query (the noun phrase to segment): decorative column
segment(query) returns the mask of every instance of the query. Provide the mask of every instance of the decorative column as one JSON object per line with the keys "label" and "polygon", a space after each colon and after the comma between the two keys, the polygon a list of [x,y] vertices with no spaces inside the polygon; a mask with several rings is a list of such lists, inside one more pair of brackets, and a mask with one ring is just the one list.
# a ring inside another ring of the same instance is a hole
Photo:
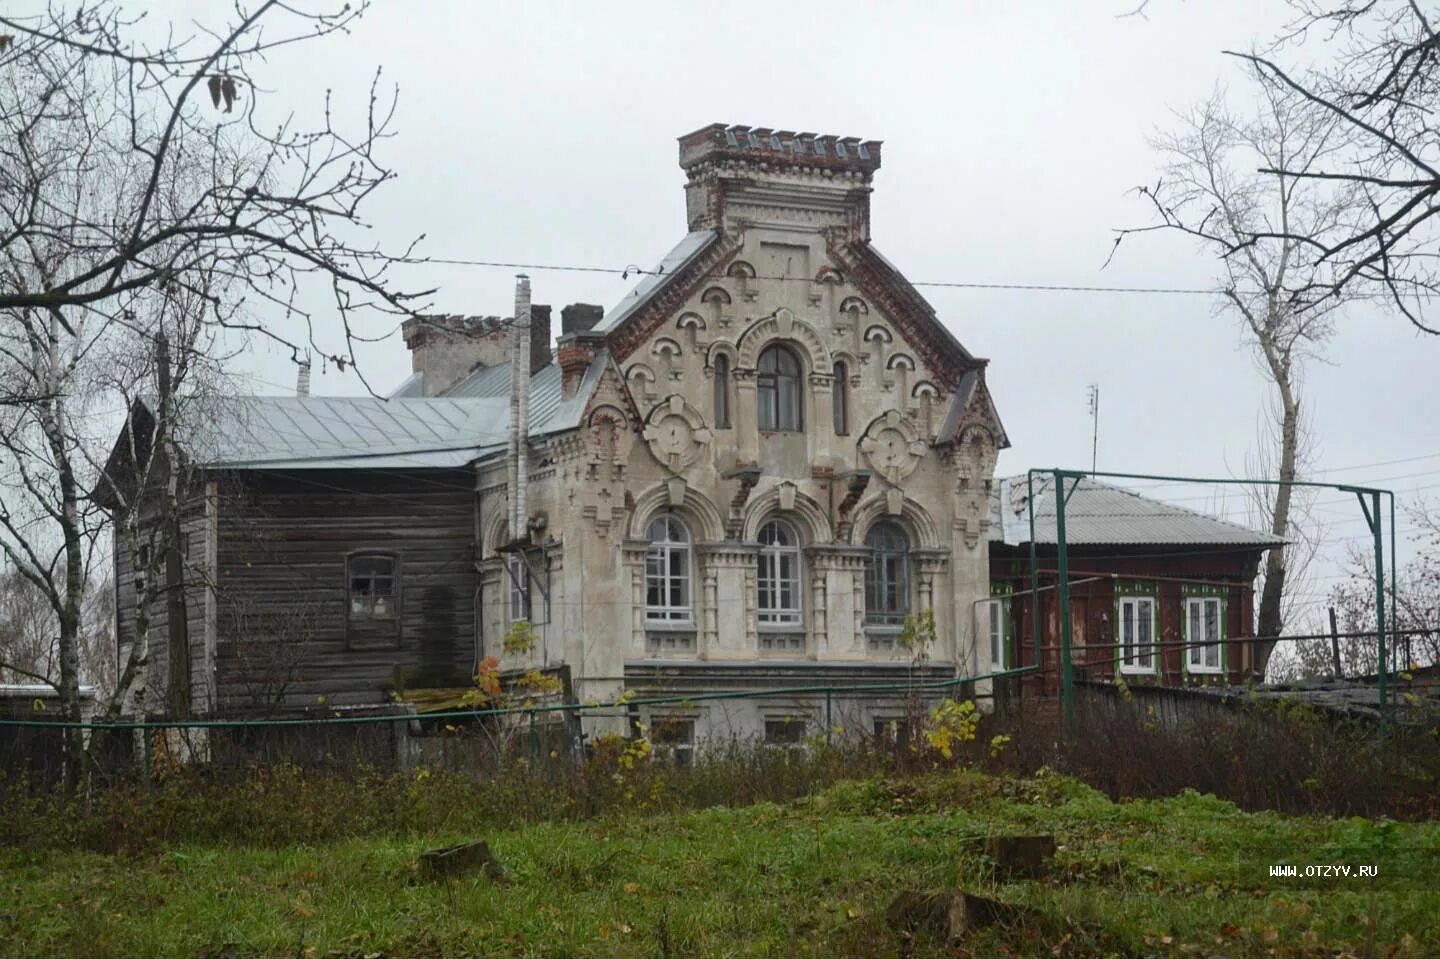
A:
{"label": "decorative column", "polygon": [[735,430],[737,460],[741,462],[753,462],[757,459],[759,445],[756,371],[752,368],[737,368],[731,373],[734,384],[736,406],[732,423]]}
{"label": "decorative column", "polygon": [[622,544],[623,564],[629,571],[629,591],[630,615],[629,658],[642,659],[648,656],[645,627],[645,565],[650,543],[644,540],[627,540]]}

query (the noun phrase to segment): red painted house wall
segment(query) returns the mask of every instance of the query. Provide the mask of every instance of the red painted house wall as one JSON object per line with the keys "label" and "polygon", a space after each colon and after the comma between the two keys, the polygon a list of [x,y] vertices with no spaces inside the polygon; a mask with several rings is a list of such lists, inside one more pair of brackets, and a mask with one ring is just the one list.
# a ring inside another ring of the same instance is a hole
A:
{"label": "red painted house wall", "polygon": [[[1152,674],[1123,673],[1127,684],[1181,685],[1218,682],[1243,683],[1249,678],[1253,659],[1254,582],[1261,551],[1250,547],[1124,546],[1095,547],[1077,546],[1068,549],[1074,674],[1077,679],[1112,680],[1119,674],[1116,623],[1117,585],[1138,583],[1154,589],[1159,627],[1159,668]],[[1008,618],[1007,666],[1030,666],[1036,663],[1032,622],[1031,578],[1028,548],[992,543],[990,565],[992,592],[1010,590],[1005,605]],[[1185,669],[1182,621],[1187,586],[1221,589],[1225,604],[1224,673],[1194,674]],[[1040,672],[1025,677],[1019,686],[1024,694],[1048,696],[1058,693],[1060,681],[1060,619],[1056,552],[1053,546],[1037,548],[1039,582],[1038,603],[1041,632]]]}

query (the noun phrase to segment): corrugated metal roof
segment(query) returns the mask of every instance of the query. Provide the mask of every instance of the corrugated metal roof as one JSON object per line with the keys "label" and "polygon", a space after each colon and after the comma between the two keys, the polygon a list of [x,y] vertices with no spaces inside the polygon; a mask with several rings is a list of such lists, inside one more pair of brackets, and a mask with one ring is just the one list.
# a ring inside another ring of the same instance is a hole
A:
{"label": "corrugated metal roof", "polygon": [[202,427],[193,430],[182,442],[199,465],[232,469],[277,468],[293,469],[460,467],[504,444],[508,412],[504,399],[388,399],[369,397],[311,397],[243,397],[225,401]]}
{"label": "corrugated metal roof", "polygon": [[[1198,544],[1266,547],[1281,544],[1283,539],[1199,512],[1087,478],[1080,478],[1065,507],[1067,543],[1073,545],[1131,545]],[[990,540],[1015,544],[1029,542],[1028,488],[1025,475],[998,480],[990,501],[991,519]],[[1053,477],[1036,476],[1034,480],[1035,496],[1035,543],[1056,544],[1056,534]]]}
{"label": "corrugated metal roof", "polygon": [[632,290],[607,312],[603,319],[594,328],[595,332],[608,332],[616,328],[635,311],[666,285],[673,277],[714,242],[718,235],[713,229],[688,233],[665,257],[658,265],[655,272],[644,275]]}

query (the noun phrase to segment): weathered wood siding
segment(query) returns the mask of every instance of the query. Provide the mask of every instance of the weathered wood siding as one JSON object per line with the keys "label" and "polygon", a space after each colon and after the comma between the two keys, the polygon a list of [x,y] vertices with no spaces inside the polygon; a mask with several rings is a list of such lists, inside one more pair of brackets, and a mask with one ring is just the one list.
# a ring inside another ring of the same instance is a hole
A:
{"label": "weathered wood siding", "polygon": [[[214,698],[212,653],[214,646],[214,597],[210,589],[214,581],[215,501],[200,494],[184,506],[181,530],[185,540],[182,571],[190,655],[191,703],[196,715],[211,711]],[[148,606],[148,652],[142,677],[143,703],[133,702],[129,707],[151,713],[161,712],[168,686],[168,608],[162,561],[159,580],[154,584]],[[123,671],[137,634],[138,606],[137,576],[128,538],[122,531],[112,537],[116,598],[116,636],[119,668]],[[160,538],[153,515],[142,522],[144,540],[152,551],[159,556]]]}
{"label": "weathered wood siding", "polygon": [[[217,634],[215,670],[219,709],[228,711],[319,705],[384,701],[396,686],[463,685],[472,673],[475,653],[474,476],[464,471],[356,471],[250,472],[231,477],[220,503],[217,552]],[[397,560],[396,613],[392,622],[355,622],[348,616],[347,557],[364,552],[388,553]]]}
{"label": "weathered wood siding", "polygon": [[[1147,583],[1153,586],[1159,626],[1159,668],[1154,675],[1125,674],[1130,685],[1181,685],[1200,682],[1245,682],[1253,662],[1251,642],[1226,642],[1224,674],[1192,675],[1184,668],[1183,621],[1186,582],[1220,588],[1225,600],[1225,634],[1228,640],[1253,636],[1254,583],[1260,552],[1250,547],[1072,547],[1069,555],[1073,661],[1076,679],[1108,680],[1117,675],[1116,620],[1116,583]],[[1010,586],[1016,594],[1007,605],[1010,633],[1010,664],[1024,666],[1035,664],[1027,549],[991,544],[991,585]],[[1042,651],[1040,676],[1025,676],[1024,688],[1040,695],[1056,695],[1060,681],[1060,624],[1054,547],[1044,547],[1038,553],[1042,586],[1053,587],[1039,594]]]}

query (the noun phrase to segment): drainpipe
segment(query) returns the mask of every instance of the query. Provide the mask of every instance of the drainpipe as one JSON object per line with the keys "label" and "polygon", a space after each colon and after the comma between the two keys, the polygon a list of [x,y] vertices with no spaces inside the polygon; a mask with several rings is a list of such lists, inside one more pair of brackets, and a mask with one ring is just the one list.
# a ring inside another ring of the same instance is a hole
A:
{"label": "drainpipe", "polygon": [[528,419],[530,368],[530,331],[531,295],[529,279],[525,274],[519,274],[516,284],[511,376],[511,440],[512,462],[510,468],[511,482],[511,540],[518,541],[525,537],[527,526],[526,488],[528,480]]}

